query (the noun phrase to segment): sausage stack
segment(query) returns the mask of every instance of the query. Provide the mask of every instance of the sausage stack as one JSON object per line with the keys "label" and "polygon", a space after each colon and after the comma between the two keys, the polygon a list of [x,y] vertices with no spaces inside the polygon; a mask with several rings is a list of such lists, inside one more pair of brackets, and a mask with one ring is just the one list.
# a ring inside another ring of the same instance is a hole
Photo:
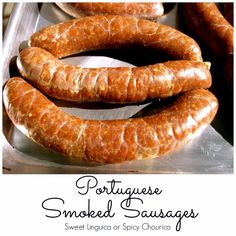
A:
{"label": "sausage stack", "polygon": [[[29,137],[41,145],[64,155],[68,158],[77,159],[100,163],[114,163],[131,160],[157,157],[177,149],[189,141],[211,122],[215,117],[218,107],[218,102],[215,96],[207,90],[211,85],[210,63],[203,62],[199,46],[193,39],[179,31],[163,24],[131,16],[109,15],[102,15],[83,17],[47,27],[33,34],[30,40],[30,47],[21,51],[17,59],[17,65],[23,78],[16,77],[9,79],[4,89],[4,103],[8,114],[13,123]],[[137,103],[150,99],[161,98],[161,99],[180,94],[175,102],[156,114],[140,118],[132,118],[124,120],[84,120],[64,112],[49,100],[43,93],[49,96],[69,101],[84,102]],[[95,68],[84,68],[63,63],[58,59],[90,50],[119,47],[132,44],[152,48],[159,52],[164,52],[175,60],[141,67]]]}

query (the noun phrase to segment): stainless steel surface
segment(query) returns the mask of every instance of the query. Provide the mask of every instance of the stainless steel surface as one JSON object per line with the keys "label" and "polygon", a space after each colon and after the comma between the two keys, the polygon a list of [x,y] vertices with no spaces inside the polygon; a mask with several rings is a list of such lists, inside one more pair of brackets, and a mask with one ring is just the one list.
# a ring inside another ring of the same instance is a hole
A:
{"label": "stainless steel surface", "polygon": [[19,51],[19,46],[23,41],[28,40],[28,39],[34,31],[36,25],[39,17],[38,5],[33,3],[24,4],[22,3],[16,3],[12,14],[9,20],[8,26],[6,30],[4,39],[3,40],[3,81],[5,82],[9,77],[10,73],[9,68],[10,60],[11,60],[13,56],[17,55]]}
{"label": "stainless steel surface", "polygon": [[[3,110],[3,173],[212,173],[233,173],[233,148],[215,129],[210,126],[191,142],[182,149],[172,154],[158,158],[149,160],[125,162],[120,164],[98,165],[82,162],[70,163],[63,157],[36,144],[26,137],[15,128],[7,116],[6,112]],[[63,12],[54,4],[50,3],[36,4],[38,3],[17,3],[13,15],[10,20],[3,44],[3,82],[7,81],[10,75],[17,73],[13,68],[8,66],[15,63],[10,61],[17,55],[21,47],[25,46],[25,42],[35,30],[47,25],[57,23],[71,18]],[[116,105],[97,103],[99,104],[75,104],[54,100],[55,103],[67,112],[88,119],[119,119],[131,117],[150,112],[153,108],[153,102],[146,102],[139,105]],[[128,63],[107,57],[95,56],[79,56],[65,59],[64,60],[68,62],[85,66],[121,66],[119,65],[131,66]],[[161,22],[177,27],[176,19],[176,13],[177,9],[175,6],[169,14],[161,18]]]}

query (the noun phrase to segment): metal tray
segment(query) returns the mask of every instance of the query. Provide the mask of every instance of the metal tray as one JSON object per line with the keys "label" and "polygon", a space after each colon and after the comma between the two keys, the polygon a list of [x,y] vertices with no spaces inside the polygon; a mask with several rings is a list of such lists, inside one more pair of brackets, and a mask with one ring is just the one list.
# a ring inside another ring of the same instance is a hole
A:
{"label": "metal tray", "polygon": [[[96,165],[83,162],[70,163],[63,157],[36,144],[19,132],[10,121],[3,107],[3,144],[2,148],[3,164],[3,173],[107,173],[135,173],[158,174],[163,173],[167,174],[178,173],[228,173],[233,173],[233,146],[229,143],[211,126],[210,126],[200,135],[182,149],[172,154],[158,158],[149,160],[134,161],[117,164]],[[72,18],[65,13],[54,3],[16,3],[5,34],[3,45],[3,85],[9,77],[19,75],[15,65],[15,58],[21,48],[24,47],[31,34],[42,27]],[[74,104],[52,100],[59,106],[66,111],[84,118],[91,119],[118,119],[147,114],[152,111],[155,102],[148,102],[137,105],[131,105],[125,106],[104,104],[100,103],[94,104]],[[115,51],[93,52],[86,55],[82,54],[77,57],[67,58],[66,61],[75,64],[79,63],[85,66],[119,66],[124,65],[131,66],[130,62],[136,65],[154,63],[156,58],[149,52],[141,52],[149,55],[145,61],[137,61],[137,56],[134,51],[129,51],[119,50],[119,52]],[[178,28],[178,6],[173,3],[168,13],[160,19],[160,22],[170,25],[175,28]],[[218,114],[217,122],[218,126],[223,126]]]}

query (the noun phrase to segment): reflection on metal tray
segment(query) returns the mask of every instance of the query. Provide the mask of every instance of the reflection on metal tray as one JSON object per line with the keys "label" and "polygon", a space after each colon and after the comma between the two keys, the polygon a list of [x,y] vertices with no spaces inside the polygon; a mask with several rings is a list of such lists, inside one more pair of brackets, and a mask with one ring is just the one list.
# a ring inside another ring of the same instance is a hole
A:
{"label": "reflection on metal tray", "polygon": [[[233,173],[233,148],[215,129],[210,126],[199,136],[180,150],[174,153],[162,157],[149,160],[133,161],[117,164],[98,165],[84,162],[70,163],[63,157],[36,144],[26,137],[15,128],[7,116],[6,112],[3,109],[3,172],[6,173],[169,173]],[[8,28],[5,35],[3,47],[4,68],[3,69],[3,83],[11,76],[18,74],[13,60],[18,53],[20,48],[24,46],[23,42],[27,41],[32,33],[44,26],[66,20],[71,17],[64,13],[54,4],[50,3],[36,4],[38,3],[17,3],[13,15],[10,20]],[[115,105],[99,103],[93,104],[68,104],[54,99],[55,103],[67,112],[88,119],[117,119],[128,118],[144,112],[150,112],[153,106],[153,102],[149,101],[138,105]],[[128,61],[137,65],[140,63],[149,63],[149,61],[132,61],[136,56],[127,58],[124,50],[120,55],[114,54],[114,56],[122,61],[108,57],[101,56],[87,55],[73,57],[64,59],[67,63],[80,64],[84,66],[132,66],[124,61]],[[176,17],[177,8],[176,5],[171,11],[159,20],[176,28],[177,28]]]}

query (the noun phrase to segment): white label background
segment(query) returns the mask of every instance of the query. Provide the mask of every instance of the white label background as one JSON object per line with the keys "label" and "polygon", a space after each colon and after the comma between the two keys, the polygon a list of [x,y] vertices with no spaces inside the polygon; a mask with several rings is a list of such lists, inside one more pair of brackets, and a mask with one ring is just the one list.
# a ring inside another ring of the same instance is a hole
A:
{"label": "white label background", "polygon": [[[146,219],[142,218],[128,219],[123,216],[125,212],[121,209],[119,205],[121,201],[126,196],[110,195],[98,195],[92,190],[85,196],[79,195],[75,183],[81,175],[2,175],[1,194],[1,213],[2,217],[1,224],[1,235],[22,235],[26,236],[35,235],[47,235],[51,234],[64,235],[98,235],[111,234],[115,235],[135,233],[142,235],[144,234],[167,235],[223,235],[236,235],[235,213],[236,213],[235,175],[167,175],[96,175],[98,182],[98,186],[107,186],[106,182],[111,180],[122,181],[117,187],[128,188],[126,187],[138,188],[152,186],[152,188],[159,187],[162,191],[161,195],[154,196],[136,196],[143,199],[144,205],[137,204],[136,209],[144,209],[157,210],[161,208],[164,210],[189,210],[193,209],[195,213],[199,213],[198,217],[194,219],[183,219],[181,229],[178,233],[175,229],[178,219]],[[40,206],[45,199],[52,197],[59,197],[65,200],[65,205],[58,204],[60,210],[86,210],[87,198],[91,198],[91,208],[106,210],[107,200],[112,199],[113,203],[113,207],[112,211],[116,213],[116,216],[112,218],[90,219],[66,219],[62,217],[54,219],[48,218],[44,215],[49,213]],[[152,225],[171,225],[171,230],[167,231],[143,230],[127,232],[123,230],[99,231],[98,232],[85,230],[65,230],[65,223],[72,225],[80,225],[87,222],[94,225],[121,225],[124,223],[136,225],[141,225],[146,222]]]}

